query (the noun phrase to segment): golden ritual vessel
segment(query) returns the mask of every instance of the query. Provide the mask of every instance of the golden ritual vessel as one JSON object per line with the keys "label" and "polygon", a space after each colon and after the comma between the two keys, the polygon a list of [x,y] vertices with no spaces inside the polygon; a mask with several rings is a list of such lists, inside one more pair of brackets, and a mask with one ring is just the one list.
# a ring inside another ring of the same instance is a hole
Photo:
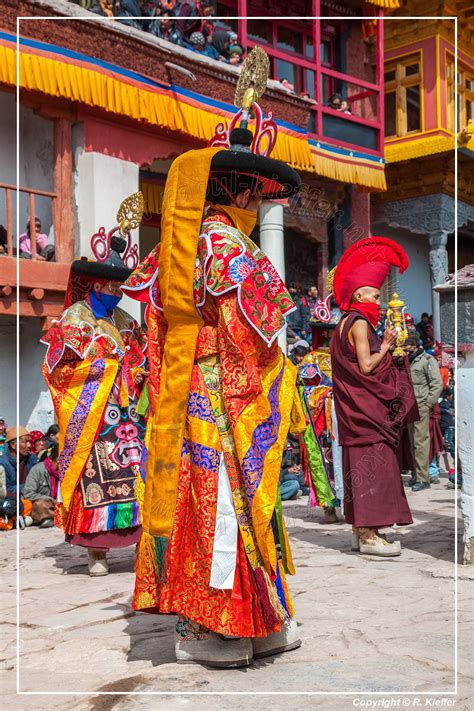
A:
{"label": "golden ritual vessel", "polygon": [[396,329],[398,333],[398,336],[396,342],[396,346],[392,354],[395,357],[405,356],[405,353],[402,347],[406,340],[408,335],[408,332],[405,319],[405,302],[399,298],[398,294],[395,292],[388,303],[387,318],[387,325]]}

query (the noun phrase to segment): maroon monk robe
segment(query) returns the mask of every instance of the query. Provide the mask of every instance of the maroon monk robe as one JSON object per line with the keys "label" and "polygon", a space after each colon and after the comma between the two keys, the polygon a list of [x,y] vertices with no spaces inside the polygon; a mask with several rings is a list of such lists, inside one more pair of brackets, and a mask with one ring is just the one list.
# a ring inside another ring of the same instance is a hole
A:
{"label": "maroon monk robe", "polygon": [[444,450],[444,438],[440,426],[440,407],[436,403],[430,415],[429,424],[430,445],[429,460],[430,462]]}
{"label": "maroon monk robe", "polygon": [[368,321],[358,313],[351,310],[343,324],[337,327],[330,344],[332,367],[334,400],[338,424],[338,438],[342,448],[344,487],[344,510],[346,521],[356,527],[379,528],[396,524],[408,524],[413,522],[404,491],[397,454],[403,430],[408,422],[416,421],[419,417],[407,357],[399,365],[389,352],[370,375],[364,375],[360,370],[355,349],[348,339],[349,329],[358,318],[368,322],[370,335],[370,353],[380,352],[381,341]]}

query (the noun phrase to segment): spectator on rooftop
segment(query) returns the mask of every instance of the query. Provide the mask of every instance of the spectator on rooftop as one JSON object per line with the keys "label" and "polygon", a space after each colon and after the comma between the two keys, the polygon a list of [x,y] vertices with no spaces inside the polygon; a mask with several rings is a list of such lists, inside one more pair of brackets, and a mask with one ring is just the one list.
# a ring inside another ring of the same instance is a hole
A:
{"label": "spectator on rooftop", "polygon": [[203,33],[208,43],[211,42],[214,30],[214,22],[211,18],[215,16],[216,9],[215,0],[201,0],[201,2],[196,3],[198,16],[201,18],[200,23],[197,29]]}
{"label": "spectator on rooftop", "polygon": [[341,95],[337,93],[335,93],[330,96],[327,106],[331,108],[337,110],[341,110],[341,106],[342,100]]}
{"label": "spectator on rooftop", "polygon": [[280,78],[280,83],[281,83],[283,87],[289,91],[294,93],[295,89],[293,84],[287,79],[286,78],[282,78],[281,80]]}
{"label": "spectator on rooftop", "polygon": [[240,45],[236,44],[237,45],[230,45],[229,50],[229,58],[228,63],[234,65],[240,65],[243,60],[243,53],[244,55],[243,49]]}
{"label": "spectator on rooftop", "polygon": [[194,32],[199,31],[201,24],[196,4],[190,0],[178,0],[174,12],[177,19],[176,24],[177,29],[181,32],[185,41],[190,41],[191,36]]}
{"label": "spectator on rooftop", "polygon": [[211,45],[206,44],[204,35],[200,32],[193,32],[190,38],[188,43],[185,44],[185,47],[190,50],[204,55],[217,60],[219,56],[216,49]]}
{"label": "spectator on rooftop", "polygon": [[96,14],[109,17],[114,17],[118,9],[119,0],[75,0],[75,4],[78,4],[82,7]]}
{"label": "spectator on rooftop", "polygon": [[316,104],[317,103],[314,98],[312,98],[307,90],[305,90],[300,92],[299,92],[298,96],[314,104]]}
{"label": "spectator on rooftop", "polygon": [[352,113],[350,103],[346,100],[342,100],[340,106],[340,111],[347,114],[351,114]]}
{"label": "spectator on rooftop", "polygon": [[162,16],[164,12],[168,12],[173,16],[176,3],[175,0],[168,2],[165,0],[140,0],[141,9],[144,16],[153,17]]}
{"label": "spectator on rooftop", "polygon": [[229,49],[231,45],[231,33],[225,30],[215,30],[212,37],[212,45],[215,49],[217,53],[217,58],[223,61],[228,61],[230,57],[229,53]]}
{"label": "spectator on rooftop", "polygon": [[157,38],[163,39],[176,45],[183,45],[183,37],[180,31],[177,29],[175,19],[170,11],[167,10],[162,12],[159,18],[154,19],[150,25],[150,32],[154,34]]}
{"label": "spectator on rooftop", "polygon": [[116,12],[116,16],[119,22],[131,27],[142,30],[144,29],[142,20],[133,19],[142,16],[142,13],[139,0],[120,0]]}

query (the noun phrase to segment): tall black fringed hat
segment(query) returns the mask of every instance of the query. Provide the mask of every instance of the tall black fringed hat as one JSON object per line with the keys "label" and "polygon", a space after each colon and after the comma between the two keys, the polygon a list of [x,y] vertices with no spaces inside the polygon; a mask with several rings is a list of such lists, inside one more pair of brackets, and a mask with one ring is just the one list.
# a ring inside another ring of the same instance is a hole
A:
{"label": "tall black fringed hat", "polygon": [[137,192],[124,199],[119,208],[116,218],[118,224],[108,232],[102,226],[91,238],[91,249],[95,259],[90,259],[83,257],[72,262],[69,276],[64,305],[65,309],[76,302],[84,299],[97,281],[113,281],[123,283],[131,274],[138,264],[138,246],[132,244],[131,231],[139,226],[142,218],[144,204],[142,192]]}
{"label": "tall black fringed hat", "polygon": [[[218,152],[212,159],[209,180],[214,180],[226,191],[225,183],[232,180],[232,174],[256,178],[263,200],[289,198],[298,191],[301,181],[299,174],[286,163],[268,157],[275,146],[278,130],[271,111],[265,117],[257,101],[265,91],[269,74],[269,58],[260,47],[254,47],[245,61],[237,84],[234,101],[239,110],[232,119],[228,129],[221,123],[217,125],[215,134],[208,146],[221,146],[228,149]],[[255,127],[254,134],[248,127],[249,119],[255,119]]]}

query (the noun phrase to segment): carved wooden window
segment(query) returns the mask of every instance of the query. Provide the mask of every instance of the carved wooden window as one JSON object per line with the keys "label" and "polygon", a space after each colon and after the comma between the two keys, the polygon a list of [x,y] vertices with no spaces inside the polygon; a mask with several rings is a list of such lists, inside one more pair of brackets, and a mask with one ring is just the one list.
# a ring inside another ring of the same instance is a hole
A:
{"label": "carved wooden window", "polygon": [[454,132],[455,96],[455,83],[454,60],[447,58],[445,73],[446,89],[446,128],[449,130]]}
{"label": "carved wooden window", "polygon": [[458,129],[461,130],[467,126],[470,121],[474,121],[474,74],[470,73],[463,67],[458,65],[458,83],[457,87],[458,99]]}
{"label": "carved wooden window", "polygon": [[422,87],[421,76],[421,55],[417,53],[392,61],[386,62],[384,79],[385,89],[385,137],[399,137],[422,131],[421,98]]}
{"label": "carved wooden window", "polygon": [[[458,131],[466,127],[470,121],[474,121],[474,74],[458,63],[457,86]],[[454,118],[455,108],[454,99],[456,92],[455,70],[454,57],[448,56],[446,62],[446,68],[445,72],[446,84],[447,122],[447,128],[454,132]]]}

